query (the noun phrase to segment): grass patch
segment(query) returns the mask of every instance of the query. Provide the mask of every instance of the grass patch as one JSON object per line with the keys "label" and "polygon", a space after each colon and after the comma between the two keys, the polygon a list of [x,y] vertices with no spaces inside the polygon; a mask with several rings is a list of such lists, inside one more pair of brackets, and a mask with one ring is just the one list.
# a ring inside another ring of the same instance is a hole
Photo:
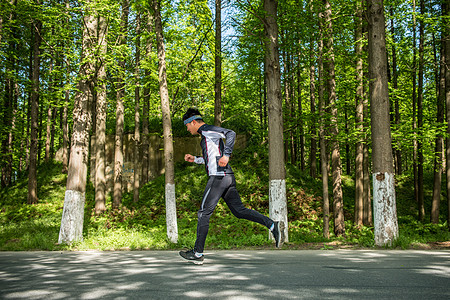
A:
{"label": "grass patch", "polygon": [[[13,186],[0,190],[0,250],[14,251],[21,250],[141,250],[156,249],[160,250],[185,248],[194,246],[197,221],[197,213],[207,179],[203,167],[186,163],[179,163],[176,167],[176,183],[178,230],[178,243],[174,244],[167,240],[165,222],[164,175],[141,187],[139,201],[134,203],[132,194],[124,193],[121,209],[111,210],[111,199],[107,200],[108,211],[99,216],[93,215],[94,191],[92,185],[88,182],[83,237],[83,241],[67,245],[57,244],[64,199],[66,175],[61,174],[61,164],[52,162],[40,165],[38,171],[38,187],[39,203],[35,205],[27,205],[27,177],[25,173]],[[348,176],[343,176],[344,200],[344,208],[346,220],[346,237],[336,237],[332,234],[334,223],[330,222],[330,235],[328,239],[323,237],[322,203],[321,192],[322,184],[319,178],[311,178],[307,172],[302,172],[295,166],[287,165],[287,189],[289,232],[289,242],[284,248],[303,249],[333,249],[343,247],[374,248],[373,228],[353,226],[354,180]],[[450,241],[450,234],[445,220],[447,207],[444,200],[441,209],[441,223],[436,225],[419,222],[415,218],[416,208],[411,191],[411,179],[407,176],[397,177],[397,202],[400,237],[391,247],[402,249],[422,247],[431,243]],[[211,219],[210,229],[206,244],[206,249],[236,249],[273,248],[267,229],[258,224],[235,218],[221,200]],[[248,148],[235,153],[232,163],[241,196],[245,205],[268,216],[268,188],[267,155],[265,151]],[[426,180],[426,200],[430,200],[431,180]]]}

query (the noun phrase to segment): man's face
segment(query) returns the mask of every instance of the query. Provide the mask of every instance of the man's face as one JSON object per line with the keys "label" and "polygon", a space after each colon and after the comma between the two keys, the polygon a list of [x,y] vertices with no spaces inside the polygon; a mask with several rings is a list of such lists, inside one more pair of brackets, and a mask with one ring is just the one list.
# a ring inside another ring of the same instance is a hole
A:
{"label": "man's face", "polygon": [[196,125],[196,121],[194,120],[192,121],[191,122],[186,124],[187,130],[188,131],[193,135],[198,134],[197,129],[195,125]]}

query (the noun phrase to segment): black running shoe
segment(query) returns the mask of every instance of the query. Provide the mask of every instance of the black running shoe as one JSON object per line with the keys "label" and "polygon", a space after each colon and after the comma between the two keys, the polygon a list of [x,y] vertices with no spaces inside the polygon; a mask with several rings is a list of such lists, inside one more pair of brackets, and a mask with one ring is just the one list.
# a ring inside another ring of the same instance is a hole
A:
{"label": "black running shoe", "polygon": [[284,242],[284,222],[280,221],[276,221],[278,222],[274,222],[274,228],[272,232],[273,236],[275,240],[275,244],[277,248],[281,248]]}
{"label": "black running shoe", "polygon": [[195,253],[193,249],[190,250],[182,251],[179,252],[180,256],[187,260],[192,262],[195,264],[202,265],[203,263],[204,257],[203,255],[199,257],[195,256]]}

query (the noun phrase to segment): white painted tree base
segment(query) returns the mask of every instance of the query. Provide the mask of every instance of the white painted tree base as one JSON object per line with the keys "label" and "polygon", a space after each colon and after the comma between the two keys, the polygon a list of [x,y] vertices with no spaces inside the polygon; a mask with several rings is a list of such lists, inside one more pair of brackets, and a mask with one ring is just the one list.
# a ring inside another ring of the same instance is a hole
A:
{"label": "white painted tree base", "polygon": [[373,198],[374,220],[374,226],[375,244],[378,246],[392,245],[393,241],[398,238],[398,229],[395,192],[395,181],[394,174],[386,173],[378,173],[372,174],[373,180]]}
{"label": "white painted tree base", "polygon": [[166,216],[167,235],[169,240],[173,243],[177,243],[178,239],[177,219],[176,208],[175,188],[175,184],[166,184],[165,189]]}
{"label": "white painted tree base", "polygon": [[63,243],[70,244],[76,241],[82,241],[83,239],[82,233],[83,229],[84,216],[85,194],[77,191],[71,190],[66,190],[65,194],[64,205],[59,236],[58,243]]}
{"label": "white painted tree base", "polygon": [[[283,221],[285,226],[284,233],[284,238],[285,236],[284,242],[288,242],[288,225],[287,210],[286,191],[286,187],[285,180],[271,180],[269,183],[269,216],[272,220],[277,221]],[[269,233],[270,238],[273,238],[271,234]]]}

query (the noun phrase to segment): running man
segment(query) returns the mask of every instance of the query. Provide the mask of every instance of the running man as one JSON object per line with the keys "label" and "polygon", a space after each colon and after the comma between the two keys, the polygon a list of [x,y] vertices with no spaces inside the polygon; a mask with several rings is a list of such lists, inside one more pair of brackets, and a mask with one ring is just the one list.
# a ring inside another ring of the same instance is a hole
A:
{"label": "running man", "polygon": [[197,157],[190,154],[185,154],[185,161],[200,164],[205,164],[206,172],[209,178],[203,196],[201,206],[198,212],[197,237],[194,248],[191,250],[178,252],[182,257],[197,264],[203,264],[204,257],[203,252],[206,239],[208,232],[210,218],[220,198],[224,199],[234,216],[256,222],[265,226],[271,231],[275,240],[275,244],[277,248],[281,247],[284,240],[284,225],[282,221],[278,222],[267,217],[254,210],[249,209],[244,206],[237,191],[235,178],[232,169],[228,163],[234,146],[236,134],[231,130],[215,126],[209,125],[204,122],[200,113],[197,109],[189,108],[183,117],[183,119],[188,131],[193,135],[200,134],[201,136],[202,157]]}

